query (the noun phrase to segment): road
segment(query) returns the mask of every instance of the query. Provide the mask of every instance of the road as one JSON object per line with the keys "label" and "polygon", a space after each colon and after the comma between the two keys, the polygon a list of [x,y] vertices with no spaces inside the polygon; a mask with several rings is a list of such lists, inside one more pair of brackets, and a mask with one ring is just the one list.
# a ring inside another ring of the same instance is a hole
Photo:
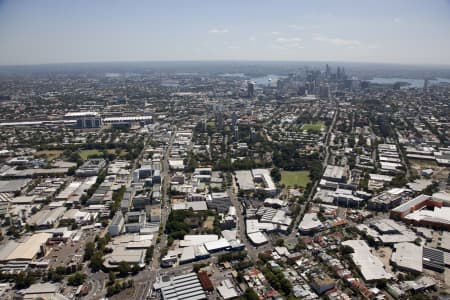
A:
{"label": "road", "polygon": [[[152,287],[158,275],[160,267],[160,258],[161,250],[167,245],[167,238],[165,234],[161,234],[159,244],[155,245],[153,256],[149,266],[148,266],[134,278],[135,284],[135,290],[134,299],[144,299],[151,295]],[[173,142],[176,134],[176,129],[171,135],[169,142],[165,150],[164,157],[162,163],[162,183],[161,214],[161,226],[164,230],[170,211],[170,206],[168,193],[170,188],[170,180],[169,157]]]}
{"label": "road", "polygon": [[253,261],[257,261],[259,251],[254,247],[248,239],[245,232],[246,228],[244,214],[244,210],[234,191],[237,191],[237,187],[235,181],[234,176],[232,176],[232,188],[227,188],[227,192],[231,200],[232,204],[236,209],[237,219],[237,230],[238,236],[241,241],[245,246],[247,250],[248,255]]}
{"label": "road", "polygon": [[[296,218],[294,222],[293,229],[287,238],[291,239],[296,237],[298,224],[300,223],[303,218],[306,209],[313,198],[314,192],[317,188],[320,181],[320,180],[315,181],[311,190],[304,204],[301,208],[299,213]],[[331,125],[329,127],[325,137],[324,149],[325,151],[325,156],[322,162],[323,170],[327,166],[330,154],[329,147],[331,134],[335,126],[336,121],[339,113],[338,105],[336,102],[336,108]]]}

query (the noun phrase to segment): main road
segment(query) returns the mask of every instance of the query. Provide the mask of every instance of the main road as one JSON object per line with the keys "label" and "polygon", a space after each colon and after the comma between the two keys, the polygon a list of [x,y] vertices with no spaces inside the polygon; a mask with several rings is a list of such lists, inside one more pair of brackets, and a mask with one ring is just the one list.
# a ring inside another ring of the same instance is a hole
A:
{"label": "main road", "polygon": [[[160,266],[160,260],[161,250],[167,245],[167,239],[164,233],[160,237],[159,235],[160,241],[155,245],[151,263],[134,278],[135,284],[135,290],[134,299],[138,300],[148,298],[151,294],[153,284],[156,280]],[[176,133],[176,128],[174,128],[174,132],[172,132],[167,147],[165,148],[164,155],[162,162],[162,171],[161,173],[162,177],[161,218],[160,227],[162,228],[162,232],[164,232],[165,227],[169,213],[170,213],[169,192],[171,177],[170,179],[169,158],[171,149]]]}
{"label": "main road", "polygon": [[[301,208],[299,213],[296,218],[294,222],[293,229],[289,235],[289,239],[295,238],[297,231],[298,224],[300,223],[303,218],[306,209],[309,205],[313,198],[316,189],[321,179],[315,181],[311,190],[304,204]],[[327,131],[324,144],[325,156],[322,162],[323,170],[328,164],[329,157],[330,153],[329,148],[330,141],[330,137],[335,125],[337,117],[339,113],[339,108],[336,102],[336,109],[333,118],[332,122]]]}
{"label": "main road", "polygon": [[258,257],[258,253],[255,248],[248,239],[246,233],[246,228],[244,216],[244,211],[242,206],[236,195],[237,187],[235,181],[234,176],[232,176],[232,187],[227,188],[227,192],[231,200],[232,204],[236,209],[237,221],[237,232],[238,236],[241,241],[245,246],[247,250],[248,256],[254,261],[256,261]]}

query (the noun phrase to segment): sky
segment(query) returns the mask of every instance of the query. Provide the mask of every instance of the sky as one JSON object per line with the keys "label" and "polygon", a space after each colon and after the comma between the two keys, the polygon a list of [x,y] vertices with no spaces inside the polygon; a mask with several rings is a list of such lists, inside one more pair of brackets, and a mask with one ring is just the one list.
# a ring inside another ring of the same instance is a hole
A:
{"label": "sky", "polygon": [[0,0],[0,65],[44,64],[51,63],[189,60],[308,61],[324,61],[423,64],[450,64],[450,0],[328,0],[291,0],[228,0],[224,1],[212,0],[120,0]]}

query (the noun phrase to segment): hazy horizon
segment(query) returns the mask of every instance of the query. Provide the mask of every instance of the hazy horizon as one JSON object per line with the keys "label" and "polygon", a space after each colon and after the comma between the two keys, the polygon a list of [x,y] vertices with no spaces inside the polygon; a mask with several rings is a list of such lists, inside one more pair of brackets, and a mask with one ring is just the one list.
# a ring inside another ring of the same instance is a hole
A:
{"label": "hazy horizon", "polygon": [[424,1],[328,1],[287,1],[283,2],[263,1],[232,1],[222,2],[202,1],[190,2],[177,0],[163,1],[81,1],[53,0],[21,1],[2,0],[0,6],[0,66],[83,63],[194,61],[258,61],[335,62],[422,65],[450,65],[450,0]]}

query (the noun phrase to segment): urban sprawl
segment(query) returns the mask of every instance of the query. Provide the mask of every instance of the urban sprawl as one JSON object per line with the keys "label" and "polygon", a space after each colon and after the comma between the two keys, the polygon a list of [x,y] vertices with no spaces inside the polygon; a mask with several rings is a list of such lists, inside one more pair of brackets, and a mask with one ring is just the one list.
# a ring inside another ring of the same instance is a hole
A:
{"label": "urban sprawl", "polygon": [[136,72],[56,71],[33,74],[0,74],[0,299],[151,299],[175,300],[218,299],[415,299],[450,299],[450,84],[430,78],[423,80],[423,86],[411,86],[406,82],[377,83],[336,64],[300,69],[280,75],[213,72],[176,72],[156,70]]}

